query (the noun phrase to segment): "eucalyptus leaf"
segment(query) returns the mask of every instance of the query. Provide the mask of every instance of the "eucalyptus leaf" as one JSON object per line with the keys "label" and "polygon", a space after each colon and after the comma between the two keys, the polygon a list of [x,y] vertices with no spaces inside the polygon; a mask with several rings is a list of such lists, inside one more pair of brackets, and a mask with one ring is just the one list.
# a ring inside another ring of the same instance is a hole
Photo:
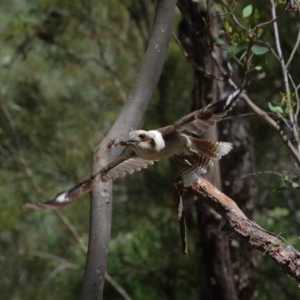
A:
{"label": "eucalyptus leaf", "polygon": [[269,102],[268,105],[269,109],[273,112],[283,114],[284,112],[282,108],[280,106],[276,106],[272,105],[273,104]]}
{"label": "eucalyptus leaf", "polygon": [[267,47],[256,44],[254,44],[251,48],[252,53],[256,55],[262,55],[269,51],[269,49]]}
{"label": "eucalyptus leaf", "polygon": [[247,18],[248,17],[252,14],[253,10],[253,7],[250,3],[250,5],[248,5],[245,7],[244,8],[242,11],[243,18]]}

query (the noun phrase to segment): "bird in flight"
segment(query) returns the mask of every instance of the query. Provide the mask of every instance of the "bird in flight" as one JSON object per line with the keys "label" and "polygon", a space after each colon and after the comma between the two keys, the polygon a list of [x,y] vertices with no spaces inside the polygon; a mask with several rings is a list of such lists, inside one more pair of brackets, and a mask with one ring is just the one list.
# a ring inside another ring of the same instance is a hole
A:
{"label": "bird in flight", "polygon": [[104,181],[113,180],[142,169],[147,167],[157,161],[168,158],[173,160],[179,174],[179,180],[186,186],[195,182],[202,174],[206,173],[207,168],[212,165],[214,160],[218,160],[232,149],[232,143],[204,140],[199,138],[206,130],[224,117],[232,107],[241,94],[241,90],[237,89],[226,97],[199,110],[193,112],[179,119],[172,124],[155,130],[132,130],[127,138],[116,143],[116,145],[126,146],[124,152],[106,166],[86,180],[66,191],[58,194],[54,199],[41,203],[31,203],[25,204],[25,208],[31,209],[46,208],[55,209],[63,206],[73,201],[80,196],[91,191],[94,184],[100,180]]}

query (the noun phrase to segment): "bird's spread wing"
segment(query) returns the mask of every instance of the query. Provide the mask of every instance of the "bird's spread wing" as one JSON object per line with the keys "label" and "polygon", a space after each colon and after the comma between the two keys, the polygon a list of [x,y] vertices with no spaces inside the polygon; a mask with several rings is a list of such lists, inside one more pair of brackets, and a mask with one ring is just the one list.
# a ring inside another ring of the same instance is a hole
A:
{"label": "bird's spread wing", "polygon": [[136,157],[134,153],[130,151],[127,151],[119,156],[109,164],[96,173],[88,179],[79,183],[68,190],[60,193],[54,198],[50,200],[44,202],[36,203],[29,203],[24,205],[24,209],[39,209],[43,208],[52,209],[56,209],[64,206],[72,202],[79,197],[91,191],[94,184],[101,179],[103,181],[114,180],[118,178],[146,168],[154,163],[153,161],[148,161],[138,157]]}
{"label": "bird's spread wing", "polygon": [[176,131],[187,131],[194,134],[199,135],[203,134],[209,127],[214,125],[215,123],[219,121],[229,112],[236,102],[240,95],[242,91],[238,89],[233,92],[221,100],[209,105],[202,109],[193,112],[181,118],[171,125],[164,127],[159,129],[163,136],[167,135]]}
{"label": "bird's spread wing", "polygon": [[122,177],[128,174],[131,174],[137,171],[139,171],[146,168],[154,163],[154,161],[147,160],[137,157],[134,157],[122,162],[112,169],[106,174],[102,176],[102,181],[114,180],[118,178]]}

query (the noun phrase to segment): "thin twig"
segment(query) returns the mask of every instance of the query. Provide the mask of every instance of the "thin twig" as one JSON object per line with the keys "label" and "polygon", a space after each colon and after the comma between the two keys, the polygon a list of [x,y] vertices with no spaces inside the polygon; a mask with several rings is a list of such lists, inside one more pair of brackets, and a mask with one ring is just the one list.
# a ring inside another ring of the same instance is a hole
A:
{"label": "thin twig", "polygon": [[41,252],[35,252],[33,255],[41,258],[48,259],[55,261],[57,264],[57,265],[50,273],[42,282],[42,286],[49,284],[59,273],[65,269],[79,269],[79,266],[80,265],[69,262],[65,259],[51,253]]}
{"label": "thin twig", "polygon": [[111,277],[109,273],[106,272],[105,275],[105,279],[109,282],[111,286],[115,288],[115,290],[124,298],[122,299],[128,300],[132,300],[132,299],[124,289],[124,288],[117,283],[113,278],[114,277]]}
{"label": "thin twig", "polygon": [[[291,97],[291,92],[289,84],[288,71],[288,67],[284,59],[281,47],[280,37],[278,27],[278,23],[276,20],[274,23],[273,21],[273,26],[275,42],[276,47],[282,72],[285,89],[287,105],[288,109],[289,118],[292,125],[293,131],[294,139],[297,145],[297,152],[299,156],[300,154],[300,147],[299,132],[299,128],[293,112],[292,102]],[[277,18],[276,10],[276,6],[274,0],[270,0],[271,6],[271,10],[272,18],[275,19]]]}
{"label": "thin twig", "polygon": [[[55,210],[54,212],[60,220],[66,227],[72,235],[82,251],[86,254],[87,252],[87,247],[85,243],[82,240],[76,229],[64,214],[59,210]],[[130,300],[132,299],[123,287],[119,284],[117,282],[106,270],[105,275],[105,279],[116,291],[118,293],[126,300]]]}
{"label": "thin twig", "polygon": [[236,180],[236,182],[242,180],[244,180],[250,177],[255,176],[269,174],[274,175],[279,177],[283,177],[281,176],[285,175],[275,171],[257,171],[255,172],[249,173],[240,177]]}
{"label": "thin twig", "polygon": [[295,112],[295,117],[297,121],[298,119],[300,107],[300,102],[299,95],[298,91],[300,87],[300,85],[296,86],[296,85],[291,75],[289,73],[289,78],[294,89],[296,101],[297,101],[297,106]]}
{"label": "thin twig", "polygon": [[65,215],[62,211],[58,210],[54,210],[54,212],[59,219],[65,226],[72,235],[74,239],[79,246],[81,250],[85,253],[87,252],[87,247],[85,243],[82,240],[76,229],[73,225]]}
{"label": "thin twig", "polygon": [[176,35],[176,34],[173,33],[172,35],[174,39],[177,43],[181,50],[184,55],[195,69],[196,70],[202,72],[205,77],[210,78],[217,80],[218,81],[224,81],[227,76],[223,73],[221,74],[225,77],[221,78],[220,78],[209,72],[203,68],[199,66],[187,52],[182,45],[181,41],[180,41]]}
{"label": "thin twig", "polygon": [[246,94],[242,94],[241,96],[250,108],[262,119],[266,122],[279,133],[279,135],[290,152],[294,158],[297,165],[300,167],[300,157],[297,151],[289,139],[286,135],[281,128],[278,123],[277,123],[263,110],[254,104],[254,103]]}
{"label": "thin twig", "polygon": [[[300,40],[300,26],[298,26],[298,33],[296,41],[292,51],[288,60],[287,59],[286,68],[288,68],[294,57],[299,48]],[[298,23],[299,25],[300,17],[300,12],[298,9]]]}

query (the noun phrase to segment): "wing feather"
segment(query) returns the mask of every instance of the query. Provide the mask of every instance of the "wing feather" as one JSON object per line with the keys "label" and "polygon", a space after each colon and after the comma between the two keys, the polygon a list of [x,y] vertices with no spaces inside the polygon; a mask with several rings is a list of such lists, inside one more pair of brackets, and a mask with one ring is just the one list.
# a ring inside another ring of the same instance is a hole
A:
{"label": "wing feather", "polygon": [[[240,93],[240,90],[236,90],[231,94],[219,101],[208,106],[202,110],[199,111],[199,113],[196,112],[192,121],[180,127],[178,130],[182,131],[184,130],[198,135],[202,135],[208,128],[214,125],[224,117],[232,109],[234,102],[238,97]],[[208,114],[202,114],[206,110]],[[196,131],[192,128],[197,128]]]}
{"label": "wing feather", "polygon": [[144,158],[134,157],[130,158],[127,160],[122,162],[109,171],[104,175],[103,174],[102,179],[103,181],[114,180],[118,178],[123,177],[128,174],[131,174],[146,168],[154,163],[154,161],[142,159]]}
{"label": "wing feather", "polygon": [[231,143],[226,142],[222,142],[207,140],[198,139],[198,138],[189,137],[192,143],[191,144],[191,150],[199,155],[208,157],[210,159],[215,160],[219,160],[222,156],[226,155],[231,151],[233,147]]}
{"label": "wing feather", "polygon": [[213,161],[221,159],[221,157],[227,154],[231,151],[232,147],[232,143],[203,140],[191,137],[189,137],[191,140],[191,155],[174,156],[173,159],[175,167],[177,171],[179,180],[183,181],[184,185],[188,185],[191,184],[197,180],[199,176],[206,173],[208,168],[213,165]]}
{"label": "wing feather", "polygon": [[72,202],[77,198],[91,191],[92,188],[95,183],[96,182],[101,179],[103,181],[113,180],[143,169],[154,163],[154,161],[150,161],[146,160],[136,157],[131,157],[132,153],[129,151],[120,156],[104,168],[85,181],[81,182],[74,186],[70,189],[59,194],[54,198],[45,202],[35,203],[28,203],[23,206],[27,209],[56,209],[64,206]]}
{"label": "wing feather", "polygon": [[187,131],[194,134],[199,135],[203,134],[209,127],[214,125],[214,124],[222,119],[232,108],[236,102],[240,95],[242,91],[241,89],[238,89],[233,92],[221,100],[211,104],[202,109],[193,112],[179,119],[173,124],[159,129],[163,136],[170,134],[176,131]]}

